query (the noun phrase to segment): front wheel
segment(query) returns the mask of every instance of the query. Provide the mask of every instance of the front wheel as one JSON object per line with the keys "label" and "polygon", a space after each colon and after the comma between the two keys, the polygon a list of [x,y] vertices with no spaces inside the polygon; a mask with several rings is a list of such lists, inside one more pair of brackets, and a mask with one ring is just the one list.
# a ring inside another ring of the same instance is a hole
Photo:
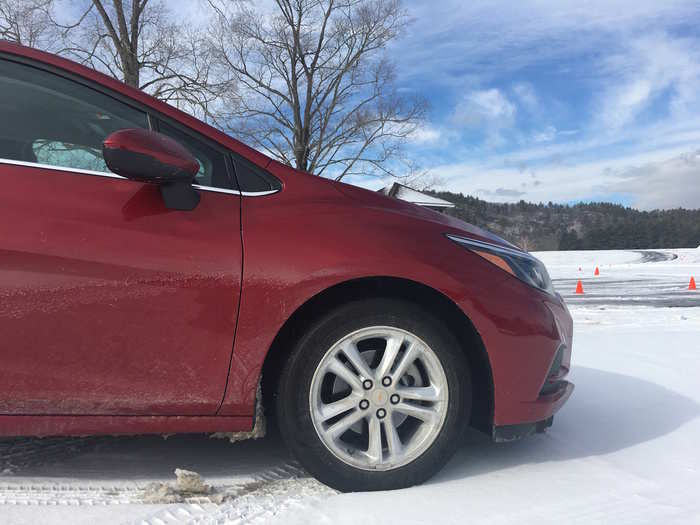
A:
{"label": "front wheel", "polygon": [[418,484],[435,474],[453,454],[469,418],[471,403],[471,384],[467,362],[457,342],[443,323],[412,303],[391,299],[371,299],[350,303],[335,310],[316,323],[296,345],[281,376],[277,399],[278,419],[284,439],[301,464],[322,482],[343,491],[396,489]]}

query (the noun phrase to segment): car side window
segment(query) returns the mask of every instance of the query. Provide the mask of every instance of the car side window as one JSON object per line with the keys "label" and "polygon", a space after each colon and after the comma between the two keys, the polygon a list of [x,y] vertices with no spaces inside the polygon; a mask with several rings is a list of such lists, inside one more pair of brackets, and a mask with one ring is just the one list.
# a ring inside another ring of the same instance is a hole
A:
{"label": "car side window", "polygon": [[234,189],[229,176],[226,161],[226,155],[208,144],[204,141],[184,132],[173,126],[163,121],[159,121],[158,126],[159,132],[175,140],[188,149],[199,163],[200,168],[195,178],[194,183],[199,185],[225,189]]}
{"label": "car side window", "polygon": [[63,77],[34,67],[6,60],[0,60],[0,122],[6,123],[0,127],[0,158],[69,168],[102,172],[109,172],[102,156],[102,143],[112,132],[127,128],[149,128],[146,113],[131,107],[105,94]]}

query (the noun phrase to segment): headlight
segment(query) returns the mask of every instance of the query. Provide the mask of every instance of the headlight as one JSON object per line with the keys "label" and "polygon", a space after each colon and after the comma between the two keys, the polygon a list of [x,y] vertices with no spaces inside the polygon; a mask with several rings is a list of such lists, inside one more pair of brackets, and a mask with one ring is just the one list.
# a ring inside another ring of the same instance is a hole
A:
{"label": "headlight", "polygon": [[528,253],[519,250],[472,239],[447,234],[446,236],[451,240],[466,248],[526,283],[554,296],[554,291],[550,277],[543,263]]}

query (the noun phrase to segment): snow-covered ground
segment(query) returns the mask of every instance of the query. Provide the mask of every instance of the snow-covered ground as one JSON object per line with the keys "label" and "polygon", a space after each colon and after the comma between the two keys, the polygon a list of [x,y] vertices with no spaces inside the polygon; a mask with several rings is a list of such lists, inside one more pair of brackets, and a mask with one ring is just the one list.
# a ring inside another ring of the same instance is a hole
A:
{"label": "snow-covered ground", "polygon": [[[513,443],[495,444],[477,433],[470,434],[456,456],[438,476],[421,487],[385,493],[338,494],[311,479],[288,459],[279,441],[271,440],[234,444],[199,436],[71,439],[0,441],[0,524],[58,523],[120,523],[167,524],[171,523],[372,524],[426,524],[595,523],[700,524],[700,291],[687,291],[690,275],[700,280],[700,250],[562,252],[537,254],[547,265],[559,291],[566,297],[575,320],[574,356],[571,376],[577,387],[571,399],[557,416],[550,432]],[[184,494],[178,503],[146,505],[152,482],[174,482],[175,467],[198,471],[215,490],[213,495]],[[577,280],[582,279],[585,295],[574,295]],[[598,265],[601,276],[592,275]]]}

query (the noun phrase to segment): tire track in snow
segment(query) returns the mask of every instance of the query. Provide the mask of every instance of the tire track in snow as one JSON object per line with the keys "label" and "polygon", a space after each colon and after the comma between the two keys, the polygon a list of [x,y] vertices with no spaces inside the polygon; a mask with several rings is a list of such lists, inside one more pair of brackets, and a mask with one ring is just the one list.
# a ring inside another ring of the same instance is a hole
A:
{"label": "tire track in snow", "polygon": [[674,253],[667,253],[658,251],[648,250],[636,250],[634,251],[642,256],[640,263],[649,263],[669,261],[677,259],[678,255]]}
{"label": "tire track in snow", "polygon": [[0,485],[0,505],[47,506],[100,506],[135,503],[140,503],[144,488],[137,485],[99,486],[54,483],[45,485],[33,483],[21,483],[10,485]]}
{"label": "tire track in snow", "polygon": [[14,474],[28,468],[73,457],[108,442],[105,437],[81,437],[79,438],[21,438],[0,440],[0,475]]}
{"label": "tire track in snow", "polygon": [[[103,505],[144,503],[144,497],[152,482],[133,483],[114,485],[97,484],[53,483],[45,484],[29,482],[0,484],[0,504],[19,505]],[[302,469],[295,464],[289,463],[252,475],[248,480],[232,484],[215,486],[216,493],[211,496],[194,496],[182,498],[189,504],[213,504],[256,490],[265,483],[293,479],[306,475]]]}
{"label": "tire track in snow", "polygon": [[216,524],[239,525],[245,524],[260,525],[291,508],[298,508],[306,506],[336,494],[336,492],[310,477],[302,478],[274,479],[266,481],[249,483],[231,492],[228,500],[219,505],[211,504],[181,504],[168,507],[150,516],[130,523],[134,525],[212,525]]}
{"label": "tire track in snow", "polygon": [[[129,523],[141,525],[177,525],[186,524],[199,525],[227,523],[238,524],[248,523],[259,524],[291,507],[297,507],[334,495],[336,492],[312,478],[295,463],[286,463],[249,476],[239,482],[215,485],[213,494],[183,497],[183,503],[172,504],[144,518]],[[105,484],[100,485],[65,483],[27,483],[21,482],[0,484],[0,505],[33,506],[104,506],[134,504],[143,504],[150,482],[113,485]]]}

